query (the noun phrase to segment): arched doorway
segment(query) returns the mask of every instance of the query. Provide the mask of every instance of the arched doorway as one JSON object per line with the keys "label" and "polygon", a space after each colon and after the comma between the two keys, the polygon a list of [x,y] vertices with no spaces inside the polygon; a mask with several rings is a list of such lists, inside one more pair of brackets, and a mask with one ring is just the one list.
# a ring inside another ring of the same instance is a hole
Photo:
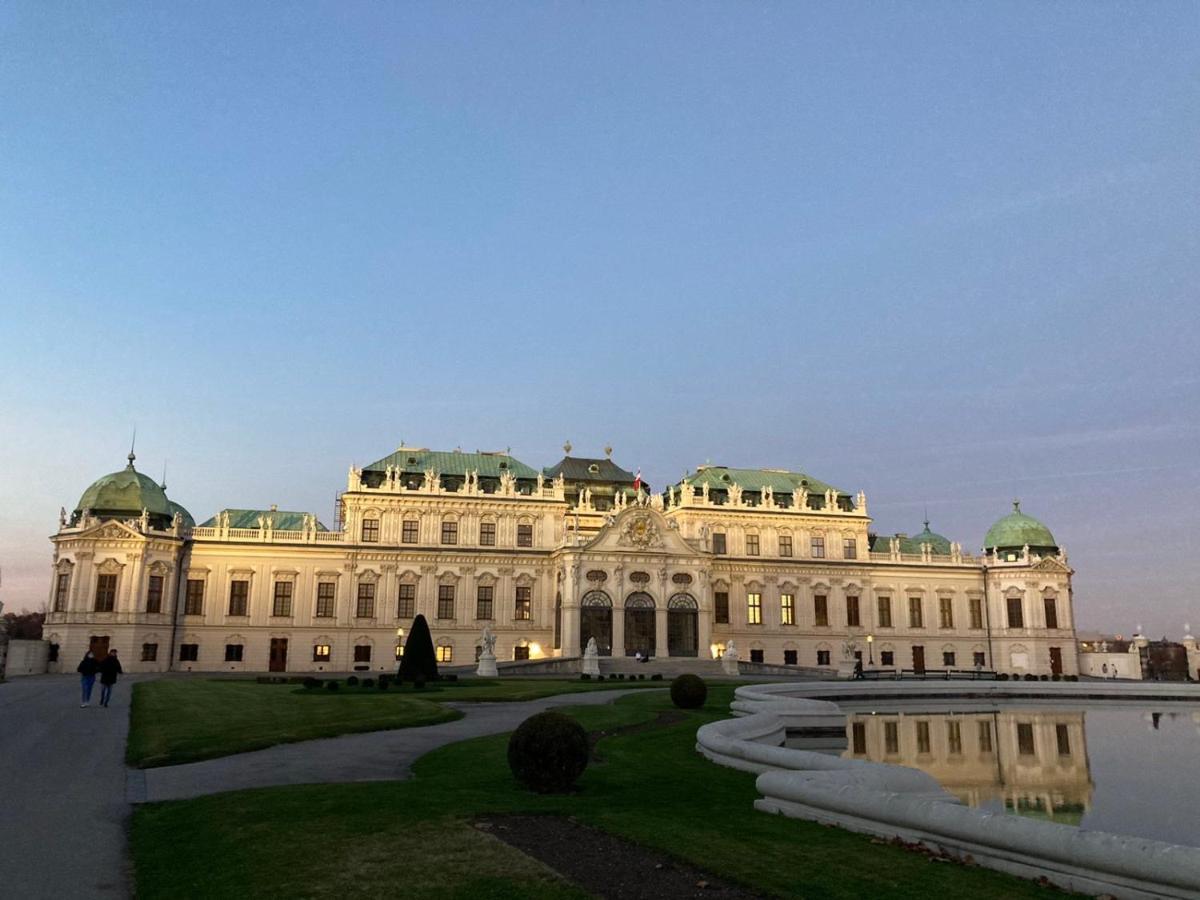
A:
{"label": "arched doorway", "polygon": [[634,592],[625,599],[625,655],[634,657],[639,651],[644,656],[654,656],[656,639],[655,605],[652,597],[644,592]]}
{"label": "arched doorway", "polygon": [[613,617],[612,601],[604,591],[593,590],[586,593],[581,599],[580,634],[580,650],[585,652],[590,638],[595,639],[599,655],[610,656],[612,651],[612,635]]}
{"label": "arched doorway", "polygon": [[679,593],[672,596],[668,603],[668,654],[673,657],[696,657],[698,653],[698,603],[689,593]]}

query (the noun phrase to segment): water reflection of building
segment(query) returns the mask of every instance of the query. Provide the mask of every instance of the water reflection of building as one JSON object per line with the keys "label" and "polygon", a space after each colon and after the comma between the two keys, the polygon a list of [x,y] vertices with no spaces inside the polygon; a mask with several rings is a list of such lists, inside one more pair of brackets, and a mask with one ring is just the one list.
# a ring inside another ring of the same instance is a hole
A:
{"label": "water reflection of building", "polygon": [[1083,712],[958,712],[954,713],[907,713],[855,714],[847,716],[847,748],[843,756],[914,767],[931,774],[946,789],[972,807],[1000,800],[1011,811],[1077,825],[1090,806],[1093,787],[1088,764]]}

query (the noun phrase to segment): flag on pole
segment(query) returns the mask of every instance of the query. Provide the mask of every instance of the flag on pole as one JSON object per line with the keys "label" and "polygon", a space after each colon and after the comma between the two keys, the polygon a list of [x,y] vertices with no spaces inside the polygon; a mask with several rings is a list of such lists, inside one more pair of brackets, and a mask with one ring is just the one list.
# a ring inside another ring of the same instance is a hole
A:
{"label": "flag on pole", "polygon": [[639,493],[641,488],[642,481],[641,476],[640,466],[636,473],[634,482],[633,486],[635,493]]}

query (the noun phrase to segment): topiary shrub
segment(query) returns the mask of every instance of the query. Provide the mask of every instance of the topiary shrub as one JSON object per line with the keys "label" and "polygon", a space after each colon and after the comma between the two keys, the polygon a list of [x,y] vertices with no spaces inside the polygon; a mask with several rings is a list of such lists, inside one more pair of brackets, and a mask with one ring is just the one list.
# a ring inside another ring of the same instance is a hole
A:
{"label": "topiary shrub", "polygon": [[1040,681],[1048,681],[1050,677],[1046,674],[1042,674],[1038,677]]}
{"label": "topiary shrub", "polygon": [[1061,681],[1062,677],[1061,673],[1053,673],[1051,676],[1051,680],[1056,682]]}
{"label": "topiary shrub", "polygon": [[351,687],[359,685],[359,680],[357,676],[351,674],[346,680],[347,686]]}
{"label": "topiary shrub", "polygon": [[362,680],[361,685],[365,689],[373,688],[375,684],[374,678],[367,677]]}
{"label": "topiary shrub", "polygon": [[677,676],[672,682],[670,689],[671,700],[676,707],[683,709],[696,709],[702,707],[707,697],[707,688],[705,682],[699,677],[690,673]]}
{"label": "topiary shrub", "polygon": [[584,673],[580,675],[580,680],[585,681],[590,681],[592,677],[589,673]]}
{"label": "topiary shrub", "polygon": [[326,686],[327,690],[332,691],[337,691],[340,686],[338,681],[334,680],[329,680],[331,681],[326,682]]}
{"label": "topiary shrub", "polygon": [[603,674],[601,674],[597,676],[597,680],[600,681],[605,681],[607,677]]}
{"label": "topiary shrub", "polygon": [[651,676],[651,681],[659,681],[663,680],[663,673],[656,673]]}
{"label": "topiary shrub", "polygon": [[1037,675],[1032,673],[1026,673],[1024,676],[1024,680],[1028,682],[1037,681]]}
{"label": "topiary shrub", "polygon": [[508,745],[507,755],[509,767],[519,782],[529,789],[539,793],[562,793],[569,790],[587,766],[589,758],[589,746],[587,734],[581,725],[573,719],[557,711],[545,711],[528,718],[513,732]]}
{"label": "topiary shrub", "polygon": [[319,688],[322,684],[321,680],[311,676],[303,678],[303,687],[310,690]]}
{"label": "topiary shrub", "polygon": [[1006,681],[1009,679],[1009,675],[1006,673],[997,673],[997,680],[1002,681]]}
{"label": "topiary shrub", "polygon": [[1076,682],[1079,680],[1079,675],[1075,674],[1064,675],[1065,681]]}
{"label": "topiary shrub", "polygon": [[405,643],[398,674],[401,680],[411,680],[415,683],[418,677],[423,681],[435,681],[438,677],[437,661],[427,621],[423,615],[416,615],[412,628]]}

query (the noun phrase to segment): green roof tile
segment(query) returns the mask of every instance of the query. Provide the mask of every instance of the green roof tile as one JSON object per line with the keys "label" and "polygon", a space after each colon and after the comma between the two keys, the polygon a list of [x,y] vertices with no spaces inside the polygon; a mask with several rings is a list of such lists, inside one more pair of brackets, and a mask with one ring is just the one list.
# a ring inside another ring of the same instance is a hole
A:
{"label": "green roof tile", "polygon": [[[259,529],[259,517],[273,516],[275,531],[303,531],[304,517],[312,514],[304,512],[277,510],[235,509],[227,508],[202,523],[202,527],[216,527],[222,513],[229,513],[229,527],[240,529]],[[317,531],[328,530],[318,519],[317,524]]]}
{"label": "green roof tile", "polygon": [[505,453],[445,451],[432,451],[427,449],[402,447],[394,452],[364,467],[364,472],[384,472],[390,466],[398,467],[405,474],[422,474],[429,469],[433,469],[440,475],[464,475],[469,471],[477,472],[480,477],[498,477],[506,471],[518,478],[536,480],[539,472]]}

